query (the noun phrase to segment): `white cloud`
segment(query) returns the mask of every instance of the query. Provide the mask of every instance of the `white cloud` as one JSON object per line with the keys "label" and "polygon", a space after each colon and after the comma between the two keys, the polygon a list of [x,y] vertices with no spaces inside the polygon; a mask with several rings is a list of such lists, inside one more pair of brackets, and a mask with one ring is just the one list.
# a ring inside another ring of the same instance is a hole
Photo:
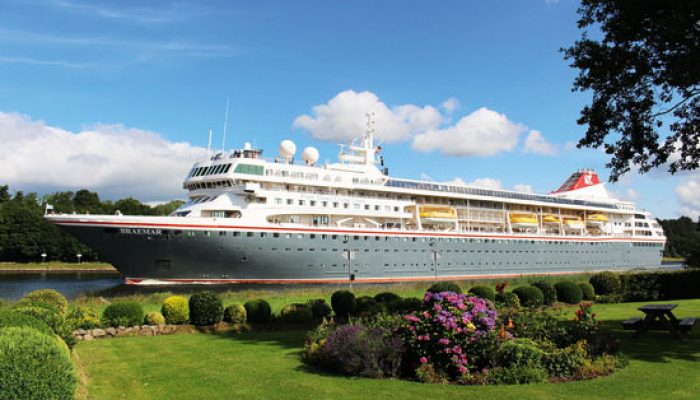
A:
{"label": "white cloud", "polygon": [[442,107],[447,113],[451,113],[460,107],[460,103],[458,99],[451,97],[442,103]]}
{"label": "white cloud", "polygon": [[427,106],[421,107],[411,104],[389,107],[384,103],[372,92],[364,91],[359,93],[352,90],[346,90],[338,94],[325,104],[313,106],[313,116],[303,115],[298,117],[293,121],[293,126],[305,130],[318,139],[330,141],[347,141],[361,136],[366,130],[366,113],[373,112],[375,123],[375,137],[385,142],[393,142],[406,140],[419,132],[437,128],[443,119],[440,113],[434,106]]}
{"label": "white cloud", "polygon": [[527,184],[516,184],[515,186],[514,184],[513,190],[518,192],[527,193],[531,194],[534,193],[532,186]]}
{"label": "white cloud", "polygon": [[546,141],[546,140],[540,132],[536,130],[531,130],[525,140],[524,147],[524,151],[540,155],[555,155],[557,152],[557,147],[554,145]]}
{"label": "white cloud", "polygon": [[205,150],[183,142],[169,142],[157,133],[116,125],[97,125],[74,133],[57,127],[52,127],[21,114],[0,112],[0,166],[0,181],[14,189],[43,191],[49,188],[53,190],[73,190],[85,188],[113,198],[131,196],[147,201],[186,197],[181,187],[183,178],[193,163],[204,154]]}
{"label": "white cloud", "polygon": [[487,177],[474,179],[474,180],[470,182],[466,182],[461,178],[457,177],[453,179],[445,182],[445,184],[461,186],[470,186],[491,189],[502,189],[502,184],[500,180],[492,178]]}
{"label": "white cloud", "polygon": [[482,107],[459,120],[455,125],[441,129],[431,129],[414,137],[412,147],[416,150],[426,152],[437,150],[444,154],[450,155],[469,156],[475,155],[482,156],[487,156],[506,151],[511,151],[516,145],[520,134],[525,128],[508,120],[506,116],[484,107]]}
{"label": "white cloud", "polygon": [[700,217],[700,173],[694,173],[692,176],[678,184],[675,191],[680,208],[680,214],[689,216],[693,219]]}

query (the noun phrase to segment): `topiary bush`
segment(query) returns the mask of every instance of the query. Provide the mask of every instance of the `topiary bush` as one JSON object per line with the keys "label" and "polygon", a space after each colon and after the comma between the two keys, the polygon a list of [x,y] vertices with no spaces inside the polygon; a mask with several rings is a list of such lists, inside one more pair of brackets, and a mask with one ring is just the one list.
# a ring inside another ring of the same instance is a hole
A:
{"label": "topiary bush", "polygon": [[206,326],[213,325],[221,321],[223,317],[223,303],[221,299],[216,293],[209,291],[204,291],[193,294],[189,299],[190,321],[193,325],[200,326]]}
{"label": "topiary bush", "polygon": [[149,325],[165,325],[165,319],[161,313],[159,312],[147,312],[144,318],[144,324]]}
{"label": "topiary bush", "polygon": [[356,300],[355,296],[352,292],[345,290],[340,290],[333,293],[331,297],[331,303],[333,310],[338,317],[342,318],[346,318],[351,315],[355,313],[356,304]]}
{"label": "topiary bush", "polygon": [[100,319],[98,313],[88,307],[84,306],[76,306],[67,316],[66,320],[70,322],[75,328],[86,329],[92,329],[96,328],[100,326]]}
{"label": "topiary bush", "polygon": [[460,294],[462,293],[462,289],[457,283],[445,281],[446,282],[437,282],[430,286],[427,290],[427,292],[437,293],[442,292],[451,292],[455,293]]}
{"label": "topiary bush", "polygon": [[537,281],[530,284],[530,285],[536,287],[542,291],[545,305],[550,305],[554,304],[557,300],[557,293],[554,285],[548,282],[544,281]]}
{"label": "topiary bush", "polygon": [[187,322],[189,317],[189,307],[188,300],[185,296],[169,296],[164,300],[161,308],[161,312],[168,324],[183,324]]}
{"label": "topiary bush", "polygon": [[545,353],[533,340],[525,338],[516,339],[504,342],[498,352],[498,357],[499,365],[506,367],[518,367],[541,368],[543,365],[543,360]]}
{"label": "topiary bush", "polygon": [[41,303],[42,304],[37,303],[34,305],[26,305],[26,303],[19,303],[16,307],[12,309],[13,312],[25,314],[38,319],[44,322],[55,332],[58,330],[63,322],[63,319],[57,311],[51,306]]}
{"label": "topiary bush", "polygon": [[332,312],[331,308],[324,299],[313,299],[306,302],[311,308],[312,314],[314,318],[318,320],[326,318],[330,316]]}
{"label": "topiary bush", "polygon": [[246,309],[243,305],[239,304],[233,304],[228,306],[224,310],[224,321],[231,323],[238,324],[247,322],[247,314]]}
{"label": "topiary bush", "polygon": [[77,382],[76,370],[67,347],[56,337],[48,335],[30,327],[7,327],[0,330],[0,399],[7,400],[44,399],[70,400],[74,399]]}
{"label": "topiary bush", "polygon": [[310,323],[313,319],[313,314],[311,308],[308,304],[300,303],[294,303],[284,306],[279,316],[283,322],[292,323]]}
{"label": "topiary bush", "polygon": [[516,367],[500,367],[492,369],[488,373],[488,383],[493,384],[529,384],[542,383],[546,382],[548,377],[546,369],[540,368]]}
{"label": "topiary bush", "polygon": [[421,309],[423,301],[417,298],[401,298],[385,304],[386,312],[393,314],[407,314],[417,310]]}
{"label": "topiary bush", "polygon": [[247,317],[248,322],[259,323],[266,323],[270,321],[271,317],[271,308],[268,302],[264,300],[260,299],[256,299],[245,303],[244,306],[246,311]]}
{"label": "topiary bush", "polygon": [[583,300],[588,300],[586,301],[594,300],[595,296],[595,292],[594,288],[590,283],[586,282],[579,282],[578,284],[581,289],[583,297]]}
{"label": "topiary bush", "polygon": [[369,296],[360,296],[356,300],[355,314],[362,317],[372,316],[380,313],[384,310],[382,304],[378,302],[373,298]]}
{"label": "topiary bush", "polygon": [[141,325],[144,318],[144,312],[141,304],[133,301],[119,301],[111,304],[104,310],[102,318],[104,325],[115,327],[122,326],[130,326]]}
{"label": "topiary bush", "polygon": [[9,311],[0,311],[0,329],[8,327],[26,327],[36,329],[36,330],[49,335],[53,335],[54,333],[50,326],[40,319],[28,314]]}
{"label": "topiary bush", "polygon": [[517,295],[520,303],[523,307],[538,307],[543,305],[544,301],[544,296],[542,292],[539,288],[532,286],[522,286],[515,288],[512,292]]}
{"label": "topiary bush", "polygon": [[65,316],[68,309],[68,301],[61,293],[53,289],[40,289],[31,292],[22,299],[23,302],[34,303],[40,303],[47,304],[53,307],[61,316]]}
{"label": "topiary bush", "polygon": [[620,292],[621,287],[621,283],[619,275],[613,272],[607,271],[595,274],[590,277],[589,281],[593,286],[596,294],[600,295],[617,294]]}
{"label": "topiary bush", "polygon": [[516,293],[510,292],[496,293],[496,302],[500,307],[513,308],[517,309],[521,306],[519,298]]}
{"label": "topiary bush", "polygon": [[557,293],[557,297],[559,301],[571,304],[577,304],[583,300],[583,294],[580,286],[572,281],[567,281],[556,282],[555,286]]}
{"label": "topiary bush", "polygon": [[381,292],[383,293],[379,293],[374,296],[374,300],[379,303],[385,304],[397,300],[401,299],[402,298],[398,295],[394,293],[390,292]]}
{"label": "topiary bush", "polygon": [[492,287],[488,286],[476,286],[469,289],[469,293],[481,298],[482,298],[492,301],[490,302],[495,302],[495,291]]}

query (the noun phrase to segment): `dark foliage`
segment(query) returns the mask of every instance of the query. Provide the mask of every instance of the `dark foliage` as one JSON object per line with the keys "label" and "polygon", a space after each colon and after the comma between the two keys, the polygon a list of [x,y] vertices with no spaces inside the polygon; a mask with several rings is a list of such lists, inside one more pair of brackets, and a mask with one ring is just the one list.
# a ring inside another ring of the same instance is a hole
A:
{"label": "dark foliage", "polygon": [[333,310],[338,317],[342,318],[346,318],[351,315],[355,313],[356,304],[356,300],[355,296],[352,292],[345,290],[340,290],[333,293],[331,297],[331,303]]}
{"label": "dark foliage", "polygon": [[393,314],[398,313],[403,314],[407,314],[411,312],[419,310],[422,306],[423,300],[416,298],[404,298],[396,300],[390,302],[385,305],[386,311]]}
{"label": "dark foliage", "polygon": [[557,297],[559,301],[566,303],[573,304],[577,304],[583,300],[583,294],[581,288],[577,283],[569,281],[561,281],[554,285],[557,293]]}
{"label": "dark foliage", "polygon": [[394,293],[390,292],[383,292],[374,296],[374,299],[379,303],[388,303],[397,300],[401,298],[400,296]]}
{"label": "dark foliage", "polygon": [[356,299],[355,315],[366,317],[374,315],[382,312],[383,308],[382,304],[377,302],[374,298],[367,296],[361,296]]}
{"label": "dark foliage", "polygon": [[283,322],[292,323],[308,323],[313,320],[313,316],[311,308],[308,304],[302,303],[293,303],[288,305],[287,305],[282,309],[280,314],[280,318]]}
{"label": "dark foliage", "polygon": [[524,307],[538,307],[544,305],[544,297],[542,292],[539,288],[532,286],[522,286],[515,288],[512,292],[516,294],[520,302],[520,305]]}
{"label": "dark foliage", "polygon": [[542,291],[544,298],[544,305],[550,305],[554,304],[557,300],[557,294],[556,289],[553,284],[545,281],[535,281],[531,285],[538,288]]}
{"label": "dark foliage", "polygon": [[255,299],[257,300],[252,300],[244,304],[246,311],[248,322],[259,323],[266,323],[270,321],[271,317],[271,308],[268,302],[264,300],[260,299]]}
{"label": "dark foliage", "polygon": [[189,300],[190,321],[193,325],[200,326],[207,326],[215,324],[221,321],[223,317],[223,302],[220,297],[216,293],[209,291],[204,291],[193,294]]}
{"label": "dark foliage", "polygon": [[326,303],[325,299],[313,299],[306,302],[311,308],[312,314],[315,319],[321,319],[329,317],[331,315],[332,311],[331,307]]}
{"label": "dark foliage", "polygon": [[462,294],[462,289],[457,283],[453,282],[436,282],[427,289],[428,292],[438,293],[439,292],[453,292],[458,294]]}
{"label": "dark foliage", "polygon": [[586,301],[594,300],[595,296],[595,292],[594,288],[590,283],[586,282],[579,282],[578,284],[581,289],[583,297],[583,300],[588,300]]}
{"label": "dark foliage", "polygon": [[[664,255],[670,257],[683,257],[687,259],[700,250],[700,224],[695,222],[687,217],[681,217],[677,219],[659,220],[667,239],[664,251]],[[694,265],[700,268],[700,261],[689,265]]]}
{"label": "dark foliage", "polygon": [[593,286],[596,294],[600,295],[604,295],[613,294],[619,293],[621,285],[619,275],[616,273],[608,271],[592,275],[589,280],[589,281]]}
{"label": "dark foliage", "polygon": [[140,303],[132,301],[123,301],[110,304],[103,312],[102,320],[104,324],[114,327],[123,326],[130,326],[141,325],[144,318],[144,311]]}
{"label": "dark foliage", "polygon": [[476,286],[469,289],[469,293],[481,298],[489,300],[494,303],[496,295],[495,291],[492,287],[488,286]]}
{"label": "dark foliage", "polygon": [[[578,124],[587,126],[586,134],[579,142],[579,147],[603,147],[611,159],[607,166],[611,168],[611,180],[616,180],[634,166],[644,173],[657,166],[666,165],[671,173],[698,168],[700,160],[700,152],[698,128],[700,124],[700,70],[697,66],[700,55],[700,29],[696,28],[700,16],[700,1],[645,1],[583,0],[579,10],[579,28],[584,30],[582,37],[571,48],[563,49],[565,57],[579,73],[572,87],[578,91],[592,91],[592,101],[582,109]],[[595,35],[588,36],[586,29],[594,30]],[[599,41],[591,38],[600,36]]]}

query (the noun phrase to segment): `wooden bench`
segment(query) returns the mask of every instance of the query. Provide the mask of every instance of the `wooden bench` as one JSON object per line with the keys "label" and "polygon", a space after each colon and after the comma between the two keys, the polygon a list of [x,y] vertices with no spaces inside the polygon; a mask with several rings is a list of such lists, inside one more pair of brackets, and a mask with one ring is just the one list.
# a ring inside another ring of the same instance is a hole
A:
{"label": "wooden bench", "polygon": [[642,320],[642,318],[636,317],[632,317],[622,322],[623,328],[626,330],[636,330],[640,327]]}
{"label": "wooden bench", "polygon": [[679,323],[678,328],[679,331],[688,332],[694,327],[696,320],[695,318],[691,317],[687,317],[682,319]]}

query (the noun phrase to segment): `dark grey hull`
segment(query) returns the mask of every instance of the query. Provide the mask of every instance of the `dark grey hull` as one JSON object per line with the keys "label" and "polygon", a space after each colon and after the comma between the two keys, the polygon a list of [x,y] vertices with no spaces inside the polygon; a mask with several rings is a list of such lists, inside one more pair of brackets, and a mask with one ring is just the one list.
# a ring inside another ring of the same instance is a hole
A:
{"label": "dark grey hull", "polygon": [[[261,282],[299,282],[390,281],[529,274],[582,272],[600,270],[626,270],[640,268],[659,268],[664,242],[647,241],[556,238],[471,237],[464,235],[457,237],[430,237],[423,234],[357,234],[319,231],[315,233],[278,230],[171,230],[94,226],[60,225],[67,231],[97,251],[103,260],[111,263],[130,281],[136,283],[142,280]],[[347,260],[347,249],[352,252],[352,260]]]}

